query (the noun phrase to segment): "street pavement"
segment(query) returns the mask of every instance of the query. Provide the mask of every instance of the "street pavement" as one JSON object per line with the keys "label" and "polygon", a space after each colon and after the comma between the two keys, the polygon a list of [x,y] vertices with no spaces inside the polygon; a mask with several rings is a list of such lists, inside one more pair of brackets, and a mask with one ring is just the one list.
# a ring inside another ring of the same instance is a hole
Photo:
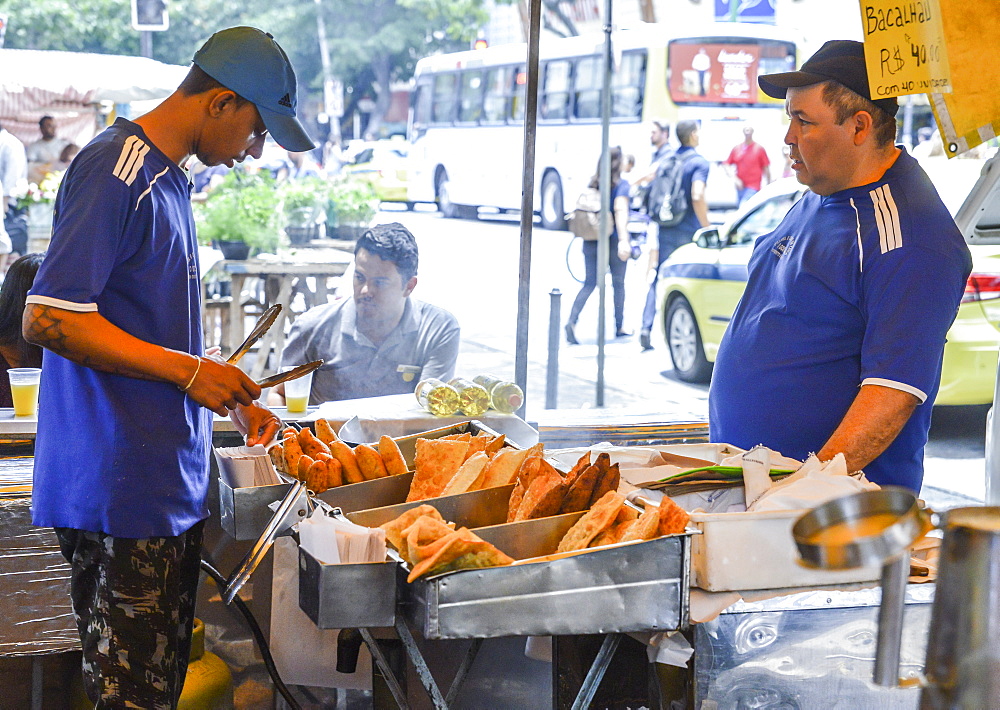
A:
{"label": "street pavement", "polygon": [[[597,408],[597,290],[591,295],[575,331],[580,345],[566,345],[562,327],[579,286],[566,266],[566,251],[572,239],[570,233],[545,230],[536,225],[533,230],[528,314],[526,416],[529,421],[557,422],[560,418],[646,416],[654,420],[707,420],[708,386],[683,383],[675,377],[661,331],[653,331],[654,351],[641,352],[637,336],[615,340],[610,279],[606,294],[606,334],[603,408]],[[448,308],[459,320],[463,337],[456,374],[467,377],[486,372],[514,379],[520,252],[519,222],[517,216],[482,214],[479,220],[445,220],[430,206],[419,205],[410,212],[385,204],[376,222],[400,221],[415,234],[420,250],[420,267],[414,297]],[[953,492],[962,498],[983,499],[985,407],[937,407],[927,450],[925,486]],[[626,276],[626,329],[638,332],[647,287],[645,283],[646,255],[629,265]],[[558,375],[556,408],[546,409],[546,386],[552,295],[556,288],[561,293],[560,318],[556,323]]]}

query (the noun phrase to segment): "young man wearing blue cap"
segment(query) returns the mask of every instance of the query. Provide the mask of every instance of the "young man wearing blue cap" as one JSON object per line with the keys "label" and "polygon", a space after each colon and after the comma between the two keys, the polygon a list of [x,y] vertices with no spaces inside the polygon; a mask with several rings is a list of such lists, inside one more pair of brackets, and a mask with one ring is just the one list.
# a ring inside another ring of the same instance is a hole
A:
{"label": "young man wearing blue cap", "polygon": [[32,507],[35,525],[54,527],[64,555],[72,566],[71,597],[82,641],[85,691],[97,708],[176,708],[186,672],[198,579],[213,413],[230,414],[247,435],[247,444],[265,443],[276,433],[281,421],[256,401],[261,389],[237,367],[203,355],[200,272],[186,161],[195,154],[205,165],[229,164],[260,155],[268,131],[286,149],[301,151],[314,147],[296,117],[295,75],[286,55],[268,33],[240,26],[216,33],[197,53],[182,85],[156,109],[132,122],[121,118],[83,149],[70,166],[57,198],[51,246],[28,298],[24,319],[24,337],[45,348],[40,395]]}
{"label": "young man wearing blue cap", "polygon": [[773,232],[758,239],[750,262],[747,287],[719,348],[709,399],[711,438],[747,448],[761,444],[801,460],[814,451],[823,462],[843,452],[849,471],[863,470],[875,483],[902,485],[919,492],[923,474],[923,452],[940,377],[945,335],[955,317],[971,267],[971,256],[959,231],[922,168],[904,150],[894,145],[896,99],[871,99],[861,42],[829,41],[797,71],[759,77],[759,86],[770,96],[784,99],[790,123],[785,139],[798,180],[810,188]]}

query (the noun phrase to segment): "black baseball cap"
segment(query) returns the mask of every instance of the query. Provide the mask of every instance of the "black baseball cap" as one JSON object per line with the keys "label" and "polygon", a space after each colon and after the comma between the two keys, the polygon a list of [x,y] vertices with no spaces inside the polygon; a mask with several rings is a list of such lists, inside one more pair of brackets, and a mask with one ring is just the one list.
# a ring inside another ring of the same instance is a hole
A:
{"label": "black baseball cap", "polygon": [[863,43],[849,40],[832,40],[826,42],[819,50],[802,65],[799,71],[762,75],[758,77],[758,84],[765,94],[774,98],[785,98],[788,88],[808,86],[831,80],[839,83],[863,97],[870,100],[877,106],[891,116],[895,116],[898,110],[898,103],[895,97],[877,100],[871,97],[865,62]]}

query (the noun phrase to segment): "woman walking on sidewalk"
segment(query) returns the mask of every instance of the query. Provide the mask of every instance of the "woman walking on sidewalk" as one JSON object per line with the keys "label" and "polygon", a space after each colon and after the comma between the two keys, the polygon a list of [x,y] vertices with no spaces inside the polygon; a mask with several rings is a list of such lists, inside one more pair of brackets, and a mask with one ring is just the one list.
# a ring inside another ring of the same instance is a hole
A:
{"label": "woman walking on sidewalk", "polygon": [[[627,227],[629,211],[629,183],[621,177],[622,167],[622,149],[616,146],[609,149],[611,180],[612,230],[608,236],[609,248],[609,266],[612,278],[616,338],[626,337],[632,334],[624,329],[625,271],[632,251]],[[585,269],[585,279],[573,303],[565,329],[567,343],[579,344],[575,334],[575,328],[579,315],[597,284],[597,264],[598,240],[583,242]],[[597,171],[588,184],[590,189],[599,189],[600,159]]]}

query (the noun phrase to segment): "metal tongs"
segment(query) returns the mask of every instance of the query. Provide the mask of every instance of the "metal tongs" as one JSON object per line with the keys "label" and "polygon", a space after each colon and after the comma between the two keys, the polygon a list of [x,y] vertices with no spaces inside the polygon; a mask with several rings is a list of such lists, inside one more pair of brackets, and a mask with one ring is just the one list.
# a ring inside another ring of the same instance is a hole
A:
{"label": "metal tongs", "polygon": [[270,328],[282,310],[281,304],[274,304],[263,312],[251,332],[244,341],[228,358],[227,362],[235,365]]}
{"label": "metal tongs", "polygon": [[258,381],[257,384],[262,388],[269,388],[288,381],[300,378],[316,370],[324,364],[324,360],[320,359],[296,367],[288,371],[275,374]]}

